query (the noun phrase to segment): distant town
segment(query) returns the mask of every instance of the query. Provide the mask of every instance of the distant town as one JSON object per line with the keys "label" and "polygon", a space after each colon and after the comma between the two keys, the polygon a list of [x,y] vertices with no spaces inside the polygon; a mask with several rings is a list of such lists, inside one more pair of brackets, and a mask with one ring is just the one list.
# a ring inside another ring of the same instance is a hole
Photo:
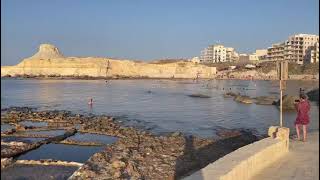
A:
{"label": "distant town", "polygon": [[229,62],[240,62],[253,63],[264,61],[274,61],[287,60],[292,63],[296,63],[301,65],[304,64],[316,63],[319,62],[319,36],[310,34],[297,34],[288,37],[288,39],[283,41],[283,42],[272,44],[272,46],[265,49],[257,49],[254,53],[250,54],[243,54],[239,53],[232,47],[226,47],[222,44],[218,44],[210,45],[202,50],[199,57],[194,57],[189,60],[195,63],[207,64]]}

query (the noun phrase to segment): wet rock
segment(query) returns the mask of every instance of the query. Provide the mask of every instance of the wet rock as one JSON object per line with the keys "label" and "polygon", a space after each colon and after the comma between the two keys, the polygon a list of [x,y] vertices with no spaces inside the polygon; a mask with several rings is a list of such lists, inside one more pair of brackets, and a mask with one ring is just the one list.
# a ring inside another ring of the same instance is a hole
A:
{"label": "wet rock", "polygon": [[232,137],[239,136],[241,135],[241,131],[237,130],[227,129],[222,129],[218,130],[216,134],[219,136],[224,138],[228,137]]}
{"label": "wet rock", "polygon": [[13,158],[1,158],[1,171],[2,169],[7,167],[13,163]]}
{"label": "wet rock", "polygon": [[180,132],[175,132],[169,135],[172,137],[176,137],[184,135]]}
{"label": "wet rock", "polygon": [[16,130],[19,131],[25,131],[27,129],[25,127],[19,124],[16,125]]}
{"label": "wet rock", "polygon": [[308,97],[308,98],[310,101],[314,101],[319,102],[319,88],[317,89],[310,90],[310,91],[306,93]]}
{"label": "wet rock", "polygon": [[103,146],[104,144],[97,142],[86,142],[73,140],[69,139],[66,139],[64,140],[56,143],[66,144],[73,145],[88,146]]}
{"label": "wet rock", "polygon": [[[300,99],[299,98],[298,96],[284,95],[282,99],[282,110],[286,111],[295,110],[295,101]],[[278,101],[274,102],[273,106],[274,105],[277,105],[275,106],[280,107],[280,98]]]}
{"label": "wet rock", "polygon": [[224,94],[225,99],[226,98],[239,96],[237,95],[240,95],[233,92],[228,92]]}
{"label": "wet rock", "polygon": [[[41,144],[40,143],[36,143],[30,144],[18,142],[10,142],[14,144],[12,144],[9,146],[6,147],[8,148],[1,149],[1,158],[9,158],[14,157],[21,154],[36,148],[39,147],[40,147]],[[20,144],[15,144],[15,143],[19,143]]]}
{"label": "wet rock", "polygon": [[[134,179],[167,179],[181,177],[187,173],[205,166],[212,161],[213,158],[221,157],[225,153],[229,152],[232,149],[253,141],[255,139],[248,135],[247,139],[244,138],[244,134],[234,131],[232,133],[224,134],[225,137],[230,138],[239,138],[236,140],[230,140],[230,142],[216,143],[212,140],[190,136],[186,137],[178,132],[174,135],[162,136],[158,137],[150,135],[145,135],[133,136],[129,138],[125,138],[121,139],[114,144],[110,146],[103,152],[101,152],[99,156],[108,156],[108,158],[91,158],[85,165],[86,168],[82,168],[77,172],[78,176],[90,178],[105,177],[118,177],[122,178],[127,177]],[[98,168],[92,173],[93,168]],[[220,150],[216,149],[213,148],[220,148]],[[111,167],[111,169],[104,167]]]}
{"label": "wet rock", "polygon": [[248,96],[243,96],[239,95],[237,96],[233,99],[237,102],[243,103],[246,104],[252,104],[253,103],[253,99]]}
{"label": "wet rock", "polygon": [[275,101],[277,101],[277,97],[275,96],[260,96],[255,98],[256,102],[255,103],[259,105],[270,105],[274,104]]}
{"label": "wet rock", "polygon": [[[75,126],[81,124],[79,131],[114,136],[119,137],[118,141],[108,146],[101,152],[99,152],[90,157],[88,161],[75,172],[70,179],[178,179],[193,171],[195,171],[205,166],[226,154],[238,148],[256,140],[254,136],[236,131],[221,132],[219,136],[223,137],[218,141],[211,139],[206,139],[193,136],[185,136],[180,132],[175,132],[165,136],[157,136],[145,131],[130,127],[125,127],[120,124],[111,117],[105,116],[97,116],[92,114],[82,115],[73,114],[68,111],[37,111],[29,110],[25,112],[19,111],[7,111],[6,116],[13,122],[19,122],[27,119],[48,122],[49,128],[55,128],[49,124],[62,124]],[[66,138],[76,133],[77,129],[68,129],[64,135],[49,138],[31,145],[36,148],[43,144],[53,142],[58,143]],[[24,149],[15,153],[4,153],[9,157],[14,157],[20,153],[25,152],[29,148],[23,146],[11,146],[17,149],[24,147]],[[2,150],[1,155],[4,155]]]}
{"label": "wet rock", "polygon": [[192,94],[187,96],[190,96],[188,97],[201,98],[212,98],[210,96],[202,94]]}

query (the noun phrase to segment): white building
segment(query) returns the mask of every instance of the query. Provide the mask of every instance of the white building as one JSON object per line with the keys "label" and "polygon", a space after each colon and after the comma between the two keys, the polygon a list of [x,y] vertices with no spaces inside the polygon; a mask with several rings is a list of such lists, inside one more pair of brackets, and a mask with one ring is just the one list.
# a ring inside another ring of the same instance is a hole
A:
{"label": "white building", "polygon": [[233,49],[235,48],[227,47],[226,50],[226,60],[227,62],[231,62],[238,61],[239,59],[239,54]]}
{"label": "white building", "polygon": [[[285,41],[281,43],[273,44],[272,47],[268,48],[268,59],[273,60],[288,60],[292,62],[295,62],[299,64],[303,64],[305,62],[317,62],[316,57],[316,53],[317,49],[315,48],[319,42],[319,36],[317,35],[305,34],[299,34],[295,35],[289,36],[288,40]],[[314,60],[310,60],[311,56],[315,59]],[[314,50],[312,55],[311,51]]]}
{"label": "white building", "polygon": [[239,56],[238,55],[234,50],[234,48],[231,48],[225,47],[222,45],[210,45],[210,46],[201,51],[200,60],[201,63],[212,63],[232,61],[237,60]]}
{"label": "white building", "polygon": [[267,55],[268,51],[267,49],[257,49],[255,52],[255,53],[258,57],[259,60],[266,60],[267,59]]}
{"label": "white building", "polygon": [[194,63],[200,63],[200,58],[198,57],[193,57],[190,61]]}
{"label": "white building", "polygon": [[257,54],[255,53],[249,55],[249,60],[252,61],[259,61],[259,58]]}
{"label": "white building", "polygon": [[317,42],[314,47],[313,47],[309,49],[311,50],[307,51],[307,56],[309,64],[310,63],[315,63],[319,62],[319,42]]}

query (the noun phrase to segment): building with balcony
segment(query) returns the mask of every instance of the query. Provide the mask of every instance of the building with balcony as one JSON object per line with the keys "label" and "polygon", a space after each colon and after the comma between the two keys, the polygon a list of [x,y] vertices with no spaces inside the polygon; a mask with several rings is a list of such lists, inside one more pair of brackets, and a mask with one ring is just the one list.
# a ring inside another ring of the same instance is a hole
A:
{"label": "building with balcony", "polygon": [[296,34],[298,35],[293,35],[288,38],[289,39],[281,43],[273,44],[272,47],[268,48],[268,51],[267,56],[269,60],[286,60],[300,64],[311,62],[310,58],[312,58],[310,54],[313,49],[315,54],[314,46],[315,47],[318,42],[319,44],[319,36],[315,35],[305,34]]}
{"label": "building with balcony", "polygon": [[235,48],[227,47],[226,50],[226,61],[229,62],[239,61],[239,54],[233,49]]}
{"label": "building with balcony", "polygon": [[211,45],[201,51],[200,60],[201,63],[209,63],[226,62],[235,61],[239,59],[239,57],[238,53],[235,52],[234,48],[226,47],[225,47],[222,45]]}
{"label": "building with balcony", "polygon": [[308,51],[308,55],[309,63],[318,63],[319,61],[319,43],[317,42],[315,46]]}
{"label": "building with balcony", "polygon": [[266,60],[267,59],[267,55],[268,51],[267,49],[257,49],[255,52],[255,54],[258,58],[260,60]]}
{"label": "building with balcony", "polygon": [[284,58],[284,43],[276,43],[278,44],[273,44],[272,47],[268,48],[268,51],[267,56],[269,60],[275,60],[275,61],[279,60],[283,60]]}

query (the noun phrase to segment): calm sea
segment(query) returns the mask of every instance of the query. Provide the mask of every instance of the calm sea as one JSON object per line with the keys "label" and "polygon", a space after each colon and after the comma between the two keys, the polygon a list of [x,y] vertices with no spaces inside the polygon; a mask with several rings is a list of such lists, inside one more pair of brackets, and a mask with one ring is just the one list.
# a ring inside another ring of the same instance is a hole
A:
{"label": "calm sea", "polygon": [[[151,131],[158,134],[176,131],[197,135],[204,137],[213,137],[218,129],[223,128],[244,128],[256,130],[258,133],[265,134],[269,126],[279,124],[279,110],[274,106],[270,105],[242,104],[235,102],[231,99],[227,99],[222,96],[228,90],[229,90],[253,97],[271,95],[279,96],[278,81],[253,81],[217,80],[207,81],[203,80],[196,82],[189,80],[111,80],[107,83],[103,80],[31,80],[1,79],[1,108],[12,106],[28,106],[40,108],[40,110],[68,110],[78,113],[84,113],[105,114],[115,116],[118,120],[127,125],[131,125]],[[298,95],[299,88],[310,89],[320,86],[318,82],[298,81],[288,81],[287,88],[285,94],[294,95]],[[310,130],[319,130],[319,105],[312,102]],[[292,129],[296,114],[295,112],[286,112],[284,115],[284,125]],[[199,93],[211,96],[211,98],[192,98],[187,95]],[[87,106],[88,98],[92,97],[94,102],[93,107]]]}

